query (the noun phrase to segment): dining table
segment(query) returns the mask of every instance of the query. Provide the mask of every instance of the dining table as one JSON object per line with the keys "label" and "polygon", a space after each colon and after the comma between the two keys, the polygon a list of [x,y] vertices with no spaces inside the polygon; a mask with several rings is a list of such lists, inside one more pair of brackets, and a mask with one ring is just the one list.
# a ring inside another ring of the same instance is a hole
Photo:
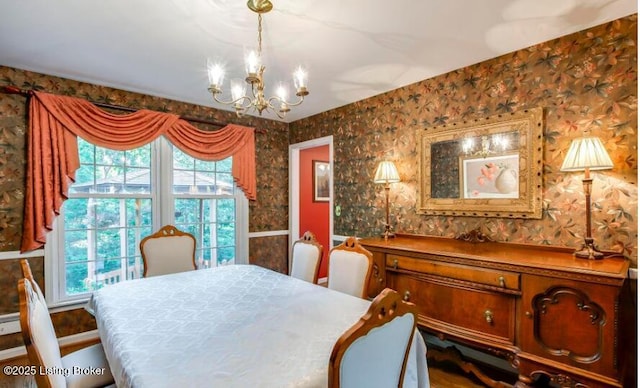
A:
{"label": "dining table", "polygon": [[[126,281],[107,286],[94,292],[87,307],[95,316],[100,338],[117,387],[211,387],[232,388],[285,387],[326,388],[328,384],[328,369],[331,352],[338,338],[362,317],[372,302],[346,294],[255,265],[235,264]],[[407,363],[403,387],[429,387],[425,341],[416,328]]]}

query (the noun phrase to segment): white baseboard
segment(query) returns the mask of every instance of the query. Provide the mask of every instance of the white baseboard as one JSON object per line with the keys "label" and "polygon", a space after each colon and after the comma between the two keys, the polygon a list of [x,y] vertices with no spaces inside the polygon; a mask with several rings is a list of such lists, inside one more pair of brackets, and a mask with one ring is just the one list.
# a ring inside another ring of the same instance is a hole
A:
{"label": "white baseboard", "polygon": [[252,238],[269,237],[278,236],[288,235],[290,231],[286,230],[276,230],[274,231],[253,232],[248,233],[248,237],[251,239]]}
{"label": "white baseboard", "polygon": [[[58,339],[60,347],[63,347],[77,344],[92,340],[98,339],[99,335],[97,330],[93,330],[89,331],[62,337]],[[25,346],[19,346],[21,347],[9,348],[11,349],[0,350],[0,362],[11,359],[19,357],[23,357],[27,355]]]}

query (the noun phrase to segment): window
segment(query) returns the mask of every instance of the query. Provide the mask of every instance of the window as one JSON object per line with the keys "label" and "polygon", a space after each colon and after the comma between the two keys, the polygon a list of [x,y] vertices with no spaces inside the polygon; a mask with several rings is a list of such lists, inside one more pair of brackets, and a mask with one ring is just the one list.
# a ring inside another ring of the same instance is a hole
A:
{"label": "window", "polygon": [[180,151],[163,138],[133,150],[117,151],[95,146],[79,138],[78,145],[81,167],[76,173],[76,181],[70,189],[69,198],[64,204],[46,248],[49,279],[47,285],[50,302],[56,303],[86,297],[87,293],[109,284],[141,277],[143,270],[139,247],[141,239],[159,229],[162,225],[173,224],[179,229],[194,235],[197,241],[196,260],[200,268],[246,261],[248,203],[243,193],[235,187],[231,171],[231,158],[216,162],[198,160]]}

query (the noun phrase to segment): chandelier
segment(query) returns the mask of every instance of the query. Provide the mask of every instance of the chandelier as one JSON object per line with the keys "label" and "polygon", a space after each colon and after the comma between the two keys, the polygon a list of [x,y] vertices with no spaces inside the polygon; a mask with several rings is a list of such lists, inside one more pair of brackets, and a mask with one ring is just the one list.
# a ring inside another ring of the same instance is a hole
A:
{"label": "chandelier", "polygon": [[[208,63],[207,68],[210,85],[208,89],[216,102],[227,105],[233,105],[238,117],[249,111],[257,111],[260,116],[264,110],[272,111],[281,119],[290,111],[290,107],[299,105],[304,101],[304,97],[309,94],[306,84],[307,73],[299,66],[293,74],[294,84],[298,100],[294,102],[287,101],[287,90],[283,85],[276,90],[276,95],[268,98],[264,94],[264,88],[263,75],[266,67],[261,63],[262,45],[262,15],[272,10],[272,3],[268,0],[248,0],[247,5],[250,10],[258,14],[258,50],[249,52],[245,57],[246,79],[242,81],[231,80],[230,84],[231,100],[227,101],[220,99],[222,92],[222,85],[224,77],[224,68],[219,64]],[[246,85],[250,85],[250,94],[246,93]]]}

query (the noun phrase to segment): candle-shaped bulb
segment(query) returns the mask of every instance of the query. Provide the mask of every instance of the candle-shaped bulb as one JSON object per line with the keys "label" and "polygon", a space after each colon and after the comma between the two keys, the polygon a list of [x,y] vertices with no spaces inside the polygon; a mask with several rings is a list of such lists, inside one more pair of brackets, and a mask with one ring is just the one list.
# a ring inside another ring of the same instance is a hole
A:
{"label": "candle-shaped bulb", "polygon": [[225,72],[223,66],[219,64],[210,62],[208,60],[207,66],[207,70],[209,81],[211,88],[218,90],[222,88]]}
{"label": "candle-shaped bulb", "polygon": [[252,50],[246,54],[245,59],[245,64],[247,76],[255,76],[259,71],[261,64],[261,60],[259,56],[256,51]]}
{"label": "candle-shaped bulb", "polygon": [[295,71],[293,76],[294,80],[294,84],[297,90],[306,89],[307,85],[306,83],[307,81],[307,74],[305,70],[301,67],[298,67]]}

